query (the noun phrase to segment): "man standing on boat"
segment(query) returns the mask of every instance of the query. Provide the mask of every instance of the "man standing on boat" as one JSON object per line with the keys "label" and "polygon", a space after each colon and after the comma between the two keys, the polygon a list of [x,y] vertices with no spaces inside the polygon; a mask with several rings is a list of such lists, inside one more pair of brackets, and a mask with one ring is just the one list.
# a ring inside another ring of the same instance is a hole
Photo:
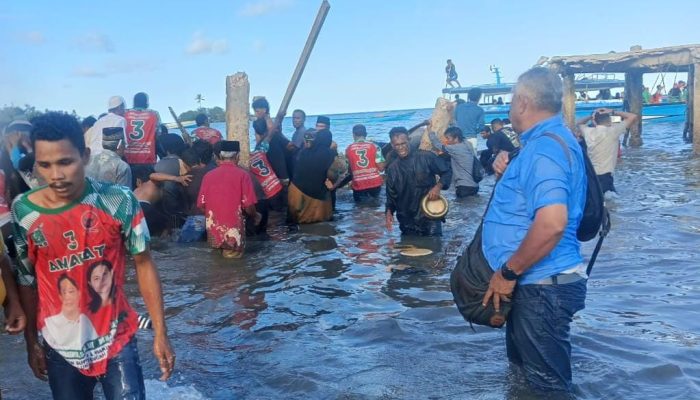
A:
{"label": "man standing on boat", "polygon": [[391,144],[398,157],[387,169],[386,184],[386,226],[389,231],[393,228],[393,219],[396,214],[402,234],[426,236],[442,236],[442,221],[438,219],[429,219],[421,210],[421,201],[426,194],[429,200],[435,200],[439,198],[441,190],[447,190],[452,180],[452,171],[449,164],[432,152],[420,150],[412,150],[409,145],[408,130],[403,127],[391,128],[390,135]]}
{"label": "man standing on boat", "polygon": [[461,86],[458,80],[458,75],[456,71],[456,68],[454,64],[451,59],[447,59],[447,66],[446,64],[445,71],[447,76],[446,81],[446,86],[448,85],[453,88],[454,88],[454,86],[451,82],[456,82],[458,87],[462,87]]}
{"label": "man standing on boat", "polygon": [[[527,381],[534,390],[545,392],[560,392],[567,397],[572,391],[570,324],[574,314],[585,306],[587,276],[576,234],[583,212],[586,195],[586,175],[582,150],[561,116],[563,89],[561,79],[546,68],[533,68],[520,76],[514,89],[510,112],[513,128],[520,136],[522,147],[517,157],[509,161],[509,153],[501,152],[494,163],[494,169],[499,178],[483,222],[482,246],[485,257],[494,272],[483,302],[485,306],[492,300],[497,313],[502,301],[511,301],[512,307],[507,319],[506,346],[508,359],[514,365],[521,368]],[[541,394],[537,398],[547,397]]]}
{"label": "man standing on boat", "polygon": [[[604,193],[608,191],[616,192],[613,180],[613,174],[617,163],[619,146],[619,138],[627,132],[640,118],[637,114],[609,109],[601,108],[596,110],[593,114],[577,121],[577,125],[582,136],[585,140],[587,147],[587,151],[595,170],[602,189]],[[623,122],[617,123],[612,123],[612,116],[620,116]],[[593,126],[586,125],[593,120]]]}
{"label": "man standing on boat", "polygon": [[477,136],[483,129],[485,125],[485,117],[484,110],[478,105],[482,95],[482,90],[479,88],[471,88],[468,93],[468,102],[458,103],[455,108],[454,117],[456,126],[460,128],[466,140],[470,142],[473,148],[476,150],[477,144]]}

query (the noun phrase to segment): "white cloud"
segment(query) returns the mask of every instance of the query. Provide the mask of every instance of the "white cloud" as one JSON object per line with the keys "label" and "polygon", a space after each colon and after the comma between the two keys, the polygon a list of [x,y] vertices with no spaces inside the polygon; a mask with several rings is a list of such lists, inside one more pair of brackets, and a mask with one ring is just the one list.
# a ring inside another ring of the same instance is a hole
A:
{"label": "white cloud", "polygon": [[264,15],[279,11],[289,7],[293,4],[293,0],[257,0],[259,1],[251,2],[247,3],[239,12],[240,16],[252,17]]}
{"label": "white cloud", "polygon": [[75,42],[78,47],[82,50],[88,52],[106,52],[110,53],[115,51],[115,47],[111,39],[106,35],[102,33],[96,32],[91,32],[77,38]]}
{"label": "white cloud", "polygon": [[193,34],[192,41],[187,46],[185,50],[186,54],[195,55],[208,54],[212,53],[219,54],[227,53],[229,50],[228,40],[224,39],[220,39],[212,40],[205,37],[203,33],[198,31]]}
{"label": "white cloud", "polygon": [[146,61],[127,61],[115,59],[107,61],[100,68],[89,66],[78,66],[74,68],[71,75],[84,78],[103,78],[109,76],[123,74],[130,74],[148,72],[153,71],[157,69],[154,63]]}
{"label": "white cloud", "polygon": [[41,45],[45,43],[46,39],[42,32],[36,31],[31,31],[20,34],[19,39],[22,43],[33,45]]}
{"label": "white cloud", "polygon": [[77,77],[92,78],[102,78],[107,75],[103,72],[98,70],[92,67],[82,66],[78,66],[73,69],[72,75]]}

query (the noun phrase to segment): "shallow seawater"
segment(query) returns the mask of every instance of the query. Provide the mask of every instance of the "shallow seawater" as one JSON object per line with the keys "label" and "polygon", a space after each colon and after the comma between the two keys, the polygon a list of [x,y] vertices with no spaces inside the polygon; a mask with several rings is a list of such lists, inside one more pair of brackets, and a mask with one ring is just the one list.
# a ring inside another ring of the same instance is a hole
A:
{"label": "shallow seawater", "polygon": [[[537,399],[523,387],[522,378],[509,369],[505,354],[504,331],[477,327],[472,331],[456,311],[449,288],[449,275],[456,259],[471,238],[483,212],[494,180],[486,178],[479,197],[457,201],[452,190],[447,194],[451,207],[442,239],[402,238],[397,229],[389,233],[384,229],[382,205],[356,206],[348,190],[339,192],[336,219],[332,222],[301,227],[299,232],[289,233],[278,215],[267,240],[250,240],[245,260],[225,260],[203,245],[185,247],[163,241],[153,243],[153,253],[162,277],[169,334],[177,355],[176,373],[165,385],[157,381],[159,373],[151,352],[150,331],[138,333],[140,353],[150,399],[310,398],[369,399]],[[620,197],[608,200],[614,224],[589,281],[586,309],[578,313],[572,326],[573,370],[577,397],[583,399],[700,398],[700,323],[696,308],[700,301],[700,279],[697,275],[700,243],[700,159],[694,158],[681,139],[681,124],[645,124],[643,149],[625,149],[615,178]],[[49,398],[48,386],[34,378],[28,368],[22,338],[0,336],[0,385],[4,399]],[[400,247],[407,245],[431,249],[432,255],[412,258],[400,255]],[[144,311],[131,270],[128,291],[137,310]],[[427,117],[430,112],[420,110],[396,123],[410,125]],[[584,254],[590,254],[594,243],[585,243]],[[381,121],[382,129],[391,126],[391,121]],[[369,119],[367,128],[378,130]]]}

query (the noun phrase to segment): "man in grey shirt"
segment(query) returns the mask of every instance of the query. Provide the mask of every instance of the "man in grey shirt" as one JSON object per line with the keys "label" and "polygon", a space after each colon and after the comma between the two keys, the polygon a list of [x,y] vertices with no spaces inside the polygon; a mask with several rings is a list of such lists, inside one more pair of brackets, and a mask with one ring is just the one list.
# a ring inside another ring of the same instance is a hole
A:
{"label": "man in grey shirt", "polygon": [[455,125],[461,129],[463,135],[475,150],[477,141],[476,137],[483,129],[485,125],[485,121],[484,110],[478,104],[482,95],[481,88],[471,88],[468,93],[468,102],[458,102],[455,108]]}
{"label": "man in grey shirt", "polygon": [[125,142],[124,129],[121,127],[113,127],[111,128],[104,128],[102,132],[101,152],[96,155],[91,155],[90,161],[86,169],[86,175],[96,180],[120,185],[132,189],[132,176],[130,167],[122,158],[124,154]]}
{"label": "man in grey shirt", "polygon": [[470,142],[465,140],[460,128],[456,127],[450,127],[445,132],[446,143],[442,144],[434,132],[430,132],[429,137],[433,146],[439,150],[445,152],[450,155],[452,172],[452,182],[456,188],[456,194],[458,198],[476,195],[479,189],[478,183],[474,181],[473,172],[475,152]]}

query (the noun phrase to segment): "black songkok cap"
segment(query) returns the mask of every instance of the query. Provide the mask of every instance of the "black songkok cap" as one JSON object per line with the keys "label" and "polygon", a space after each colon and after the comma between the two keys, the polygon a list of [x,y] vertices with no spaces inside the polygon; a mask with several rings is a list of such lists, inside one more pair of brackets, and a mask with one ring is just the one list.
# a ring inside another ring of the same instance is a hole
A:
{"label": "black songkok cap", "polygon": [[239,141],[221,141],[221,151],[224,152],[240,152],[240,145]]}
{"label": "black songkok cap", "polygon": [[327,125],[329,128],[331,124],[330,118],[326,116],[318,116],[316,123],[321,123]]}

